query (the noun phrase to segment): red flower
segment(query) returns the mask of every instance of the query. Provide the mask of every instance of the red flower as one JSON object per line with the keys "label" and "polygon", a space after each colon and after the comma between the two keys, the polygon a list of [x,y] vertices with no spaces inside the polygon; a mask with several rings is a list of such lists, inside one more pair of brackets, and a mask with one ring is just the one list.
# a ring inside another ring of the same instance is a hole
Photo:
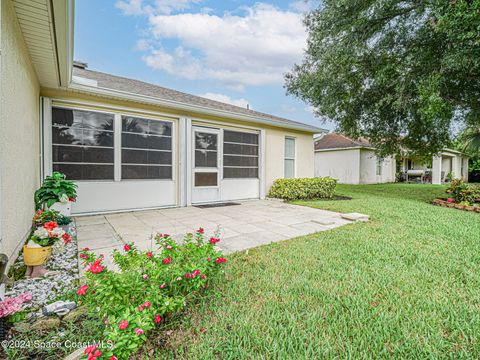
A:
{"label": "red flower", "polygon": [[220,239],[219,238],[215,238],[211,237],[210,240],[210,244],[214,245],[219,242],[220,242]]}
{"label": "red flower", "polygon": [[455,201],[453,198],[449,198],[448,197],[447,202],[452,203],[456,202]]}
{"label": "red flower", "polygon": [[145,332],[140,328],[136,328],[135,331],[137,335],[138,336],[139,336]]}
{"label": "red flower", "polygon": [[200,227],[197,231],[199,234],[203,234],[204,233],[204,229]]}
{"label": "red flower", "polygon": [[203,326],[200,331],[203,333],[205,332],[205,328]]}
{"label": "red flower", "polygon": [[226,263],[226,259],[221,257],[219,257],[214,261],[219,264],[222,263]]}
{"label": "red flower", "polygon": [[141,312],[142,312],[144,308],[142,304],[138,306],[138,310]]}
{"label": "red flower", "polygon": [[82,253],[80,254],[80,258],[85,258],[86,255]]}
{"label": "red flower", "polygon": [[143,304],[145,308],[149,308],[151,305],[152,304],[148,301],[147,301]]}
{"label": "red flower", "polygon": [[146,280],[148,279],[148,275],[146,274],[143,275],[143,280],[147,281]]}
{"label": "red flower", "polygon": [[196,270],[192,273],[195,275],[200,275],[201,273],[199,269]]}
{"label": "red flower", "polygon": [[82,286],[76,291],[77,295],[82,296],[82,295],[86,295],[86,290],[87,290],[89,286],[88,285],[84,285]]}
{"label": "red flower", "polygon": [[69,199],[70,202],[75,202],[76,201],[74,197],[72,195]]}
{"label": "red flower", "polygon": [[127,251],[129,251],[131,248],[129,244],[125,244],[124,246],[124,250]]}
{"label": "red flower", "polygon": [[47,230],[52,231],[54,229],[58,226],[57,222],[51,221],[46,223],[42,226]]}
{"label": "red flower", "polygon": [[204,274],[202,274],[201,277],[201,279],[206,279],[206,275]]}
{"label": "red flower", "polygon": [[109,359],[112,360],[118,360],[117,357],[112,355],[113,356]]}
{"label": "red flower", "polygon": [[211,260],[210,256],[208,259],[207,257],[207,261],[210,262]]}
{"label": "red flower", "polygon": [[91,354],[92,354],[98,349],[98,345],[91,345],[87,347],[84,351],[84,355]]}
{"label": "red flower", "polygon": [[86,247],[82,250],[84,251],[88,251],[91,250],[87,247]]}
{"label": "red flower", "polygon": [[92,264],[88,264],[86,271],[86,272],[91,271],[93,275],[94,274],[97,274],[103,271],[105,266],[101,265],[101,260],[97,260]]}
{"label": "red flower", "polygon": [[146,256],[149,258],[152,258],[153,256],[152,252],[147,252]]}
{"label": "red flower", "polygon": [[120,330],[125,330],[128,326],[129,325],[127,320],[121,320],[118,327],[119,327]]}
{"label": "red flower", "polygon": [[67,233],[65,233],[62,237],[64,241],[64,244],[67,245],[72,239],[71,235]]}
{"label": "red flower", "polygon": [[163,258],[163,263],[166,264],[170,264],[171,260],[171,257],[169,257],[164,259]]}
{"label": "red flower", "polygon": [[156,314],[158,315],[155,315],[154,322],[157,323],[161,322],[162,319],[160,315]]}
{"label": "red flower", "polygon": [[163,234],[163,237],[166,238],[170,236],[169,234]]}

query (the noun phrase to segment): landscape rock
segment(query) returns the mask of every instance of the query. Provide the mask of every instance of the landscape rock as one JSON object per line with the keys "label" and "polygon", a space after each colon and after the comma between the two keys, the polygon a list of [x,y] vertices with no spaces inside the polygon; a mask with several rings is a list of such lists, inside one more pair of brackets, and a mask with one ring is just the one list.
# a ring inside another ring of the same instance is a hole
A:
{"label": "landscape rock", "polygon": [[72,310],[64,316],[62,320],[68,322],[72,322],[76,321],[79,317],[88,313],[88,308],[85,306],[81,306],[77,308]]}

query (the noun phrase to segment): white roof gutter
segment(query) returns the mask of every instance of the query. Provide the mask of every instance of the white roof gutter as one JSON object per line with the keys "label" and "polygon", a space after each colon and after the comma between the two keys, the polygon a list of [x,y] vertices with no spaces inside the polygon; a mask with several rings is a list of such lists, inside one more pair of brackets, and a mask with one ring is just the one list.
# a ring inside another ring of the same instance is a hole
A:
{"label": "white roof gutter", "polygon": [[305,124],[285,123],[258,117],[251,115],[241,114],[225,110],[214,109],[198,105],[192,105],[172,100],[162,99],[150,96],[136,94],[128,92],[98,87],[89,86],[84,84],[79,84],[73,79],[69,86],[70,89],[82,92],[127,100],[136,102],[145,103],[171,108],[211,115],[252,122],[279,127],[308,132],[311,133],[325,132],[327,130]]}

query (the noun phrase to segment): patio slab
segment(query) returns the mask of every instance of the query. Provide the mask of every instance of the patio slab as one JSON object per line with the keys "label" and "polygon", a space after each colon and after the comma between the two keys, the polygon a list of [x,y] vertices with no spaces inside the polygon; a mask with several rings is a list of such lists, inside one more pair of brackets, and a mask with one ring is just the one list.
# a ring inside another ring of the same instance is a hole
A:
{"label": "patio slab", "polygon": [[141,250],[151,249],[155,247],[155,243],[152,239],[156,233],[167,233],[176,239],[181,239],[185,233],[194,231],[200,227],[204,228],[207,237],[218,236],[223,240],[218,245],[226,254],[317,232],[329,230],[356,221],[343,218],[343,214],[335,212],[289,204],[277,201],[265,200],[244,201],[239,205],[224,207],[200,208],[194,207],[139,211],[116,214],[112,214],[78,217],[76,219],[79,248],[88,247],[96,252],[105,254],[107,264],[112,264],[111,254],[114,248],[121,249],[125,243],[135,242]]}

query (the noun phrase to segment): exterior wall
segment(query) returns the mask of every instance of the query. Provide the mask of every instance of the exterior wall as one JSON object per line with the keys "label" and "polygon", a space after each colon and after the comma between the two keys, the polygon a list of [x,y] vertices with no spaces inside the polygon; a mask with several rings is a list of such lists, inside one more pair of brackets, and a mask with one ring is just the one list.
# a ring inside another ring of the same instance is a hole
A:
{"label": "exterior wall", "polygon": [[265,152],[265,164],[266,190],[267,194],[275,179],[284,178],[284,147],[285,137],[290,137],[295,138],[295,178],[314,177],[314,155],[313,134],[297,132],[286,130],[270,128],[266,129]]}
{"label": "exterior wall", "polygon": [[14,260],[12,256],[19,247],[29,232],[34,209],[33,200],[34,191],[39,185],[40,172],[39,117],[39,84],[23,39],[11,1],[1,1],[1,52],[0,85],[1,89],[0,100],[0,166],[1,186],[0,190],[1,224],[0,230],[1,240],[1,247],[0,252],[4,252],[10,257],[10,261]]}
{"label": "exterior wall", "polygon": [[365,149],[360,149],[360,183],[363,184],[386,183],[395,181],[395,168],[396,166],[394,157],[388,157],[383,159],[382,163],[381,174],[377,176],[377,156],[373,150]]}
{"label": "exterior wall", "polygon": [[360,184],[360,149],[346,149],[344,150],[320,151],[315,151],[315,177],[322,177],[329,176],[338,180],[339,183],[350,184]]}
{"label": "exterior wall", "polygon": [[[176,111],[156,106],[125,101],[121,101],[67,91],[47,89],[42,89],[42,95],[49,99],[54,103],[77,108],[111,112],[128,113],[134,115],[168,116],[180,120],[176,129],[181,129],[175,142],[175,162],[178,166],[175,173],[177,177],[176,206],[184,206],[191,203],[191,181],[189,177],[191,165],[191,155],[185,154],[185,144],[190,144],[191,138],[185,137],[194,125],[202,125],[217,128],[227,128],[240,130],[244,128],[251,131],[258,131],[261,138],[261,148],[265,155],[260,154],[260,165],[264,168],[259,170],[260,174],[264,174],[263,179],[248,180],[222,180],[222,186],[224,190],[221,197],[221,201],[250,198],[263,198],[270,188],[274,180],[284,177],[284,145],[285,137],[296,138],[296,154],[295,159],[296,177],[314,177],[313,135],[310,133],[280,128],[248,122],[203,115],[181,111]],[[45,153],[45,167],[48,171],[51,155]],[[47,128],[44,133],[48,134]],[[46,139],[47,148],[49,143]]]}

